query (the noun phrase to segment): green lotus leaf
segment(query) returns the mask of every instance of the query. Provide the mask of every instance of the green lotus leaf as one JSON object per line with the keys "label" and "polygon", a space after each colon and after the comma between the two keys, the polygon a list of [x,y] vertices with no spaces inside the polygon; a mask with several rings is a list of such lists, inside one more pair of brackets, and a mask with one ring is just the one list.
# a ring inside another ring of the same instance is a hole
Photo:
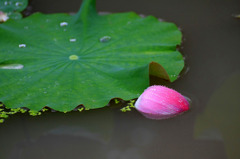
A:
{"label": "green lotus leaf", "polygon": [[46,106],[47,106],[59,111],[69,111],[81,104],[90,109],[98,108],[106,106],[111,98],[121,98],[125,100],[136,98],[149,86],[149,74],[151,74],[172,81],[176,80],[184,65],[182,55],[176,50],[176,46],[181,43],[181,33],[174,23],[160,22],[157,18],[150,16],[143,18],[133,12],[102,15],[98,14],[95,7],[95,0],[85,0],[82,5],[78,13],[74,15],[64,14],[48,14],[36,13],[26,18],[19,20],[10,20],[0,25],[0,100],[6,107],[11,108],[27,107],[32,110],[37,111]]}

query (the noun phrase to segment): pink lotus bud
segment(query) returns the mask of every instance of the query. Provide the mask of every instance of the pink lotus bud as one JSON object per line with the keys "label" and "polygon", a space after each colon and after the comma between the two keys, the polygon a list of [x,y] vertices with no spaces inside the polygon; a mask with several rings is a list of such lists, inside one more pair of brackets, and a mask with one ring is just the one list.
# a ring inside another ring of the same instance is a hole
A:
{"label": "pink lotus bud", "polygon": [[164,86],[154,85],[156,86],[151,86],[146,89],[140,96],[136,102],[135,105],[136,109],[146,117],[152,119],[165,119],[173,117],[186,111],[189,110],[189,104],[186,98],[175,90],[168,88]]}

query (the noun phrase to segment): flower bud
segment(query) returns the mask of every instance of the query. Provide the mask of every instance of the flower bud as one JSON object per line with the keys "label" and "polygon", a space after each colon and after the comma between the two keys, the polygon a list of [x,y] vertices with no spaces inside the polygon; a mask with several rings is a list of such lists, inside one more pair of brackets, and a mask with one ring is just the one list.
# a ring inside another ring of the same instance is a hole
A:
{"label": "flower bud", "polygon": [[154,85],[156,86],[151,86],[146,89],[140,96],[136,102],[135,104],[135,108],[146,117],[152,119],[165,119],[173,117],[186,111],[189,110],[189,104],[186,98],[175,90],[165,87],[166,86]]}

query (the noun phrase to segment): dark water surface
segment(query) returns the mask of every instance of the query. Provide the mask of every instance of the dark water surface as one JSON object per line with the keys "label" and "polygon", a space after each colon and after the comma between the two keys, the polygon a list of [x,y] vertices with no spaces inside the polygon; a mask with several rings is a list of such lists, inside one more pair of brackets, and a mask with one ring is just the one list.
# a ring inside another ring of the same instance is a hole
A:
{"label": "dark water surface", "polygon": [[[5,123],[0,125],[0,159],[63,159],[70,158],[93,159],[240,159],[240,153],[240,32],[240,19],[234,18],[233,14],[240,14],[240,0],[199,0],[195,1],[189,0],[123,0],[119,1],[113,0],[97,0],[97,7],[99,11],[120,12],[133,11],[147,15],[152,15],[177,24],[182,29],[184,40],[181,51],[185,56],[186,66],[190,70],[169,86],[173,88],[192,99],[192,110],[183,115],[167,120],[156,121],[147,119],[137,112],[121,113],[118,108],[93,110],[80,113],[76,112],[70,113],[46,113],[34,118],[27,115],[15,115],[7,119]],[[32,0],[32,10],[45,13],[68,12],[76,12],[80,5],[81,1],[73,0]]]}

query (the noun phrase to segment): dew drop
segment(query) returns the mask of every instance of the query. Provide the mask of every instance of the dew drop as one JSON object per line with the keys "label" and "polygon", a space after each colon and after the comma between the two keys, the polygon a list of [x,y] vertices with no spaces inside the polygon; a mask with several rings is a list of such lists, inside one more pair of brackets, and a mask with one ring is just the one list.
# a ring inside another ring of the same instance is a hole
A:
{"label": "dew drop", "polygon": [[73,60],[78,60],[80,58],[76,55],[72,55],[68,57],[70,58],[68,59]]}
{"label": "dew drop", "polygon": [[19,44],[19,48],[25,48],[26,46],[26,44]]}
{"label": "dew drop", "polygon": [[174,78],[179,76],[175,75],[170,75],[170,77],[174,77]]}
{"label": "dew drop", "polygon": [[60,25],[61,27],[66,26],[69,24],[66,22],[61,22]]}
{"label": "dew drop", "polygon": [[3,65],[0,65],[0,69],[23,69],[24,65],[20,64],[7,64]]}
{"label": "dew drop", "polygon": [[4,4],[5,5],[11,5],[13,3],[9,1],[5,1]]}
{"label": "dew drop", "polygon": [[100,38],[99,41],[103,43],[107,42],[111,40],[111,37],[109,36],[104,36]]}
{"label": "dew drop", "polygon": [[181,99],[179,99],[178,102],[181,103],[184,101]]}
{"label": "dew drop", "polygon": [[77,39],[69,39],[70,42],[76,42]]}
{"label": "dew drop", "polygon": [[21,2],[16,2],[15,5],[16,6],[18,7],[23,5],[23,3]]}

